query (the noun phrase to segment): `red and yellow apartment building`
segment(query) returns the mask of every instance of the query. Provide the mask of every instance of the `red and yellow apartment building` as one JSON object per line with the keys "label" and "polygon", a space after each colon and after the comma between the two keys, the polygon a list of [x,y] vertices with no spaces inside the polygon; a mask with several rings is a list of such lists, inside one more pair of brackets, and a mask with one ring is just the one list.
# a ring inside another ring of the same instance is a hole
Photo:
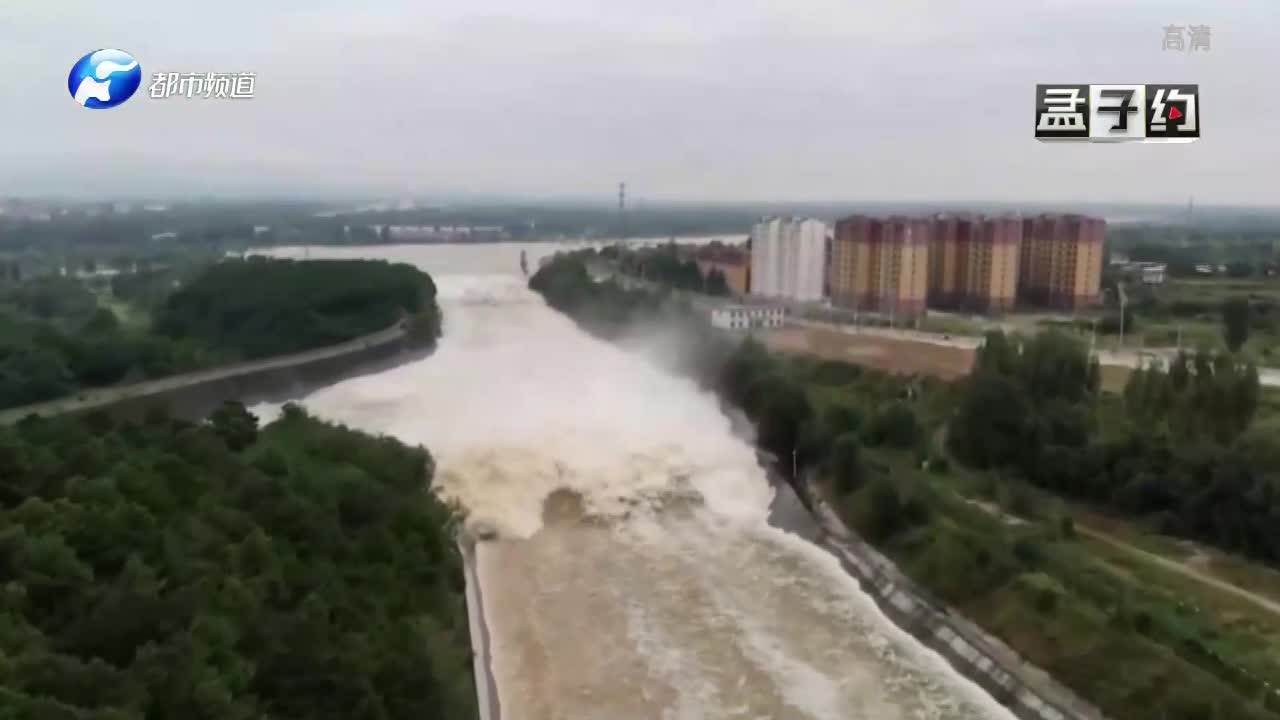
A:
{"label": "red and yellow apartment building", "polygon": [[922,315],[926,308],[929,280],[930,220],[894,216],[883,219],[862,215],[854,215],[838,221],[832,242],[828,272],[828,284],[832,303],[839,307],[882,314],[899,318],[913,318]]}
{"label": "red and yellow apartment building", "polygon": [[1044,214],[1023,219],[1019,272],[1019,295],[1028,303],[1061,310],[1076,310],[1097,304],[1100,300],[1100,293],[1105,225],[1104,219],[1070,214]]}

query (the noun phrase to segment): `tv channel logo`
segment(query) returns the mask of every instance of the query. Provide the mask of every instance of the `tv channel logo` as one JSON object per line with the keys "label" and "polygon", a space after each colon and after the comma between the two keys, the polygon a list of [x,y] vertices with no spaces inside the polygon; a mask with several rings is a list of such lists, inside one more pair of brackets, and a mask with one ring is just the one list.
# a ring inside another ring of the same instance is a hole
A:
{"label": "tv channel logo", "polygon": [[1036,139],[1044,141],[1137,142],[1190,142],[1200,138],[1199,90],[1195,84],[1163,85],[1149,84],[1109,85],[1041,85],[1036,85]]}
{"label": "tv channel logo", "polygon": [[98,49],[83,56],[72,67],[68,77],[68,91],[78,104],[89,109],[107,109],[119,106],[132,97],[141,84],[142,70],[136,59],[128,53],[117,49]]}

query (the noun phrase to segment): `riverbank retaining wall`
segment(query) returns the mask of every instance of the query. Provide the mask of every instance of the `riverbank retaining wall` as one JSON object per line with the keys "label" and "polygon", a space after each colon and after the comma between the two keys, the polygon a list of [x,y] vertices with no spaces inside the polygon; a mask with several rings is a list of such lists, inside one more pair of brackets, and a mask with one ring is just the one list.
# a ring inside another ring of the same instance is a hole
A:
{"label": "riverbank retaining wall", "polygon": [[247,404],[288,400],[342,379],[388,368],[427,351],[411,348],[406,329],[399,323],[392,327],[354,340],[323,348],[163,378],[134,384],[89,390],[57,400],[0,411],[0,424],[12,423],[30,415],[45,416],[102,409],[116,416],[137,418],[155,409],[164,410],[178,418],[200,419],[226,400],[238,400]]}
{"label": "riverbank retaining wall", "polygon": [[1021,720],[1106,720],[1099,710],[1037,668],[1027,663],[968,621],[927,600],[924,592],[889,560],[849,530],[807,480],[792,481],[793,488],[824,530],[820,544],[835,556],[891,620],[944,658],[958,671],[983,689]]}
{"label": "riverbank retaining wall", "polygon": [[458,547],[464,562],[465,595],[468,614],[469,630],[472,648],[473,665],[479,720],[501,720],[501,709],[495,679],[492,672],[490,640],[487,624],[484,615],[482,590],[479,580],[476,552],[476,539],[464,530],[458,536]]}

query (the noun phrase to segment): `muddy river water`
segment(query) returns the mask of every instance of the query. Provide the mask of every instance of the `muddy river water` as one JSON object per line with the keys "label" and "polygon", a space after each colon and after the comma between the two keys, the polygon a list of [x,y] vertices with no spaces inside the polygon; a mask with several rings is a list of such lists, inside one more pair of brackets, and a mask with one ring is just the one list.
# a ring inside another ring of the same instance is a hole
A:
{"label": "muddy river water", "polygon": [[[773,491],[743,430],[690,382],[665,373],[641,352],[631,352],[588,336],[526,289],[519,271],[519,250],[528,249],[531,264],[554,247],[488,245],[312,249],[309,256],[378,257],[413,263],[432,273],[439,287],[446,329],[438,351],[426,359],[324,388],[301,400],[316,415],[428,447],[437,460],[436,491],[460,503],[472,521],[497,531],[499,539],[479,544],[476,559],[493,653],[492,670],[505,720],[751,719],[892,720],[1011,718],[1008,712],[887,620],[834,559],[801,537],[767,523]],[[654,334],[636,340],[649,353],[673,352],[666,339]]]}

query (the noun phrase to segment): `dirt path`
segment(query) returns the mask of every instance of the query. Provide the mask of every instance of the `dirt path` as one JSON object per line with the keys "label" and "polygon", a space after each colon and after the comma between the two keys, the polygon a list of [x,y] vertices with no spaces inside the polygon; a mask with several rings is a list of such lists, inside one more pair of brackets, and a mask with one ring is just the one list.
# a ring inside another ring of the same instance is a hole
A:
{"label": "dirt path", "polygon": [[[1213,575],[1211,571],[1204,569],[1198,564],[1189,564],[1185,561],[1174,560],[1140,548],[1084,523],[1075,516],[1075,529],[1082,534],[1169,571],[1191,579],[1246,600],[1280,618],[1280,603],[1262,595],[1240,587]],[[1011,517],[992,504],[971,499],[957,494],[961,500],[1007,522]]]}
{"label": "dirt path", "polygon": [[1246,600],[1280,618],[1280,603],[1254,592],[1245,589],[1221,579],[1208,572],[1180,561],[1173,560],[1137,547],[1133,545],[1117,539],[1106,533],[1077,522],[1076,529],[1083,534],[1147,561],[1167,570],[1208,585]]}

